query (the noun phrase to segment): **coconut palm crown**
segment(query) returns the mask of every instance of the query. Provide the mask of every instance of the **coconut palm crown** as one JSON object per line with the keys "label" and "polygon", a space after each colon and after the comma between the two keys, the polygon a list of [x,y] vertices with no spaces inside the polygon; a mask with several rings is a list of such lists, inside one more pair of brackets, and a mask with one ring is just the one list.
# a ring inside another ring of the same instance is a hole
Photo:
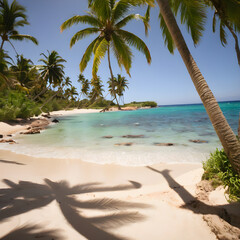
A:
{"label": "coconut palm crown", "polygon": [[[144,54],[148,63],[151,63],[151,58],[150,53],[145,43],[138,37],[132,33],[122,29],[129,22],[135,19],[144,21],[144,18],[138,14],[128,14],[131,5],[131,1],[121,0],[118,1],[114,0],[105,0],[101,1],[90,1],[89,4],[91,12],[89,12],[84,16],[77,15],[67,20],[61,26],[61,32],[75,24],[81,23],[90,25],[91,26],[76,33],[72,38],[70,42],[70,47],[72,47],[76,42],[89,35],[98,34],[98,35],[87,48],[80,63],[80,71],[83,72],[91,58],[92,54],[94,54],[93,66],[92,73],[94,78],[96,78],[99,66],[107,51],[108,53],[108,58],[111,77],[113,77],[110,61],[110,47],[117,59],[119,66],[125,68],[126,72],[130,75],[130,70],[132,62],[132,52],[130,48],[132,46]],[[102,5],[99,9],[97,4]],[[103,9],[105,11],[97,11]]]}
{"label": "coconut palm crown", "polygon": [[8,0],[1,0],[0,3],[0,35],[2,40],[0,49],[4,48],[3,47],[4,42],[7,41],[13,46],[10,40],[29,40],[36,44],[38,44],[38,43],[37,39],[32,36],[28,35],[21,34],[16,30],[18,27],[22,27],[29,24],[28,20],[27,22],[27,17],[25,13],[26,9],[14,0],[11,4],[12,5],[9,5]]}
{"label": "coconut palm crown", "polygon": [[44,81],[48,81],[50,85],[51,84],[53,84],[55,86],[59,85],[63,80],[64,76],[64,65],[61,63],[66,62],[56,51],[49,52],[48,50],[48,55],[46,55],[43,53],[40,54],[44,56],[44,58],[39,60],[39,61],[44,63],[40,67],[41,75]]}

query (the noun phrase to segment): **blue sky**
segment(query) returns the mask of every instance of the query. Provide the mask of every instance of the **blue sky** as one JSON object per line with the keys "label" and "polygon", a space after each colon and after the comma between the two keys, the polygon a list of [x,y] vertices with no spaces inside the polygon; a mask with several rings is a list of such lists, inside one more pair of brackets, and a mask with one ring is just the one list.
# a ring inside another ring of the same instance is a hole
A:
{"label": "blue sky", "polygon": [[[197,103],[201,102],[179,53],[175,51],[174,55],[170,54],[164,44],[159,26],[158,15],[159,8],[157,7],[151,11],[151,29],[147,38],[145,37],[143,24],[139,21],[134,21],[128,25],[127,29],[143,39],[149,48],[152,58],[152,64],[148,65],[144,55],[134,50],[133,51],[134,55],[130,78],[124,70],[120,70],[113,55],[111,58],[114,75],[121,74],[129,80],[129,88],[125,94],[125,102],[136,101],[153,100],[161,105],[170,104]],[[38,39],[39,45],[37,46],[30,42],[14,42],[14,46],[19,54],[24,54],[24,57],[29,58],[36,64],[41,64],[37,61],[41,58],[40,53],[49,51],[56,50],[62,58],[66,59],[65,70],[66,76],[69,76],[74,85],[79,88],[77,81],[77,77],[79,73],[79,65],[82,55],[89,44],[94,37],[88,37],[78,42],[70,49],[69,45],[71,37],[78,31],[88,26],[80,24],[60,34],[60,25],[69,18],[75,15],[83,15],[87,9],[87,0],[17,0],[20,4],[26,7],[28,18],[30,25],[23,28],[19,28],[19,32],[23,34],[30,34]],[[209,11],[209,17],[206,26],[206,30],[198,46],[194,47],[190,36],[187,32],[185,26],[180,26],[183,34],[192,54],[196,61],[202,73],[218,101],[233,100],[240,100],[240,67],[238,66],[232,36],[228,33],[228,45],[224,48],[221,44],[219,38],[219,32],[213,34],[211,23],[213,14]],[[106,83],[110,75],[107,62],[105,58],[99,68],[99,74],[105,85],[105,91],[107,91]],[[84,73],[86,78],[91,79],[91,74],[92,62],[90,62]],[[4,49],[8,51],[10,56],[14,57],[15,54],[8,42],[4,44]],[[145,10],[140,8],[138,11],[143,14]]]}

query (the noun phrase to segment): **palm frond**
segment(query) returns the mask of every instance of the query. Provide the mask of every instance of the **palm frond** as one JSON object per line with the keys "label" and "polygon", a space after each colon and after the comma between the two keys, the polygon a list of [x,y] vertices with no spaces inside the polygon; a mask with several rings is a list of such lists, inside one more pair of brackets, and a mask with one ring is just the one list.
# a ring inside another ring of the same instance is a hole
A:
{"label": "palm frond", "polygon": [[24,20],[21,20],[17,21],[14,25],[14,27],[22,26],[30,24],[27,22],[29,21]]}
{"label": "palm frond", "polygon": [[225,26],[222,20],[220,23],[220,39],[223,46],[225,46],[227,44],[227,40],[226,39],[227,35],[225,31]]}
{"label": "palm frond", "polygon": [[90,7],[92,11],[96,14],[101,21],[105,23],[108,18],[109,20],[111,13],[111,8],[110,1],[108,0],[92,0],[91,3]]}
{"label": "palm frond", "polygon": [[178,12],[180,13],[181,22],[182,24],[186,24],[188,32],[190,32],[194,43],[194,45],[198,44],[202,35],[202,33],[204,30],[204,26],[206,19],[206,8],[203,2],[202,1],[194,0],[171,0],[171,4],[173,11],[177,16]]}
{"label": "palm frond", "polygon": [[127,16],[121,20],[117,23],[116,22],[116,26],[115,24],[116,28],[121,28],[125,26],[128,22],[131,22],[129,21],[136,19],[134,20],[138,20],[140,19],[140,15],[138,14],[131,14]]}
{"label": "palm frond", "polygon": [[216,26],[216,13],[215,11],[213,18],[212,25],[212,29],[215,34]]}
{"label": "palm frond", "polygon": [[171,35],[165,22],[163,17],[162,16],[160,12],[159,16],[160,20],[160,27],[162,31],[162,35],[164,40],[164,42],[168,49],[171,54],[173,54],[174,53],[175,45]]}
{"label": "palm frond", "polygon": [[150,23],[150,12],[151,8],[152,7],[148,6],[143,20],[144,25],[145,29],[145,35],[148,36],[148,31],[150,28],[149,21]]}
{"label": "palm frond", "polygon": [[130,70],[132,62],[132,53],[130,49],[124,41],[124,40],[120,35],[116,35],[115,32],[112,36],[113,43],[113,47],[114,53],[118,61],[118,63],[120,67],[123,65],[128,75],[131,76],[130,74]]}
{"label": "palm frond", "polygon": [[25,40],[29,40],[31,41],[37,45],[38,45],[38,41],[35,37],[28,35],[19,34],[17,35],[13,35],[9,36],[10,39],[17,40],[21,41],[27,39]]}
{"label": "palm frond", "polygon": [[121,0],[119,1],[118,1],[115,5],[113,9],[112,16],[112,21],[115,22],[124,17],[126,13],[130,10],[131,4],[130,5],[129,1]]}
{"label": "palm frond", "polygon": [[80,72],[83,72],[85,69],[87,65],[90,60],[91,56],[92,55],[95,44],[99,41],[100,38],[98,36],[87,48],[82,58],[79,66],[80,68]]}
{"label": "palm frond", "polygon": [[77,15],[67,20],[62,24],[60,28],[61,32],[68,28],[69,28],[75,24],[81,23],[88,24],[94,27],[101,27],[102,25],[100,21],[95,17],[91,15],[85,15],[81,16]]}
{"label": "palm frond", "polygon": [[101,62],[101,61],[104,57],[108,48],[109,44],[106,39],[103,39],[99,44],[96,50],[95,49],[95,53],[93,63],[93,67],[92,72],[93,78],[97,78],[97,74],[99,66]]}
{"label": "palm frond", "polygon": [[94,33],[98,33],[99,31],[99,29],[97,28],[88,28],[84,29],[76,33],[71,39],[70,44],[71,49],[72,47],[76,42],[85,37]]}
{"label": "palm frond", "polygon": [[149,50],[144,42],[138,37],[132,33],[129,32],[124,30],[117,30],[117,33],[121,36],[123,40],[127,42],[129,45],[134,47],[145,55],[146,58],[148,63],[150,64],[151,62],[151,56]]}

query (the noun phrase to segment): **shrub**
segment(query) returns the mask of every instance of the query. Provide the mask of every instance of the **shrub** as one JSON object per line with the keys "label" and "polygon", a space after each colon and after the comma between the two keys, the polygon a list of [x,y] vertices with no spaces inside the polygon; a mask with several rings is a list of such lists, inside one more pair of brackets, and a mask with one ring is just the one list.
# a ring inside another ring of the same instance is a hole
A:
{"label": "shrub", "polygon": [[207,161],[203,162],[203,168],[204,170],[203,179],[209,180],[211,181],[213,186],[216,187],[220,185],[223,185],[226,189],[227,187],[227,192],[229,195],[229,201],[239,201],[240,203],[240,179],[239,175],[235,172],[230,163],[224,151],[225,150],[220,150],[220,152],[217,148],[216,151],[210,155],[210,157]]}
{"label": "shrub", "polygon": [[9,90],[5,91],[0,94],[0,121],[6,121],[13,120],[17,118],[27,118],[35,115],[39,115],[41,113],[37,104],[26,97],[25,93],[17,91]]}

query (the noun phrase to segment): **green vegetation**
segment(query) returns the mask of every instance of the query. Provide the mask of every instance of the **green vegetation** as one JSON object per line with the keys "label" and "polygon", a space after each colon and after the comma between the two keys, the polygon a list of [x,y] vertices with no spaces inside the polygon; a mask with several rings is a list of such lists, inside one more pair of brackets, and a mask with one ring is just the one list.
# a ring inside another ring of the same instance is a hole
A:
{"label": "green vegetation", "polygon": [[27,118],[31,116],[38,115],[41,113],[37,104],[26,97],[24,93],[11,90],[13,91],[7,91],[1,92],[0,97],[0,121],[13,120],[11,119],[20,118]]}
{"label": "green vegetation", "polygon": [[157,107],[157,103],[153,101],[151,101],[137,102],[134,101],[130,103],[124,105],[124,107],[139,107],[137,108],[145,107],[149,107],[154,108],[152,107]]}
{"label": "green vegetation", "polygon": [[229,195],[229,201],[239,201],[240,203],[240,179],[238,174],[234,170],[231,165],[227,156],[224,151],[225,150],[221,150],[215,149],[217,150],[213,153],[212,153],[209,159],[203,163],[204,172],[203,177],[203,179],[210,180],[213,186],[216,187],[220,185],[222,185],[227,188],[227,192]]}

